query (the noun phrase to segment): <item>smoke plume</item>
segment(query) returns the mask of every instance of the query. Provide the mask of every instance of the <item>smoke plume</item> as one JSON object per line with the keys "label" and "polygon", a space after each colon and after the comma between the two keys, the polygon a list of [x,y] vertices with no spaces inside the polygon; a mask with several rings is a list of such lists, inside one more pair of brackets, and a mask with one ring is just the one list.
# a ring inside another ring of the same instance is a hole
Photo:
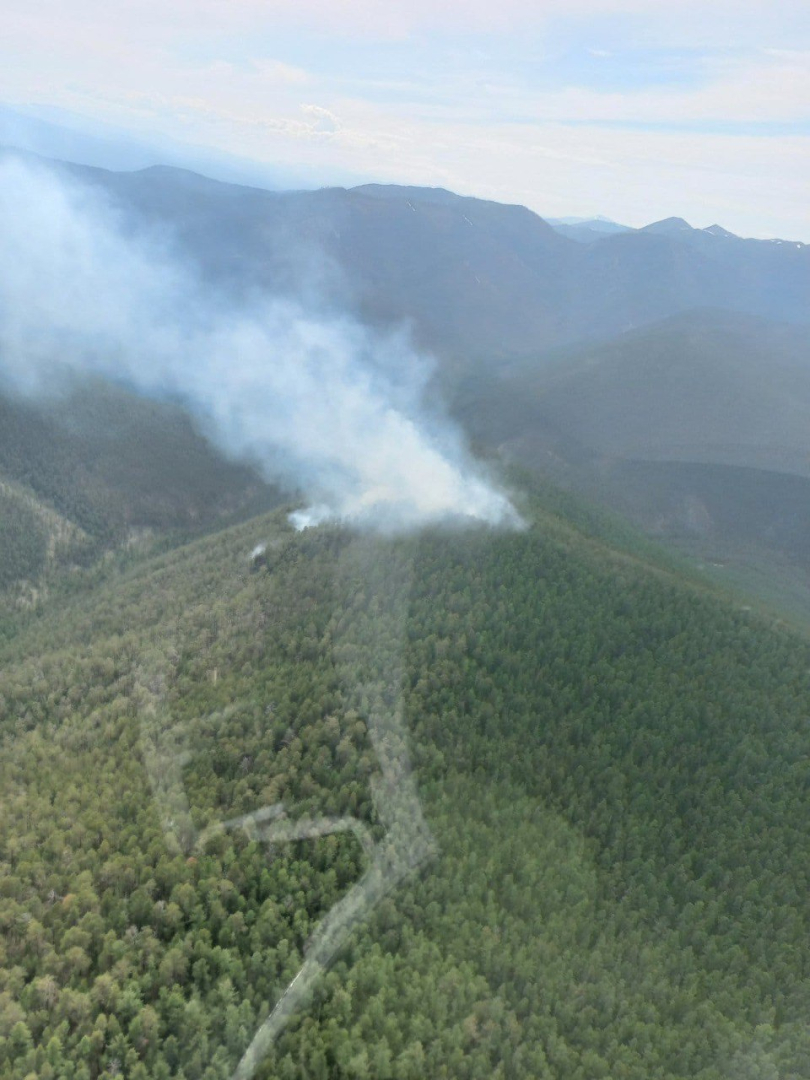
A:
{"label": "smoke plume", "polygon": [[230,456],[256,463],[267,477],[305,495],[311,506],[293,519],[299,527],[335,517],[389,529],[449,518],[467,518],[495,524],[517,524],[514,508],[472,462],[457,431],[423,406],[430,364],[412,348],[404,332],[382,334],[349,318],[315,312],[289,299],[268,297],[236,308],[171,251],[167,241],[138,228],[97,189],[12,157],[0,162],[0,373],[15,389],[37,394],[70,374],[100,376],[124,382],[142,394],[181,398],[209,436]]}

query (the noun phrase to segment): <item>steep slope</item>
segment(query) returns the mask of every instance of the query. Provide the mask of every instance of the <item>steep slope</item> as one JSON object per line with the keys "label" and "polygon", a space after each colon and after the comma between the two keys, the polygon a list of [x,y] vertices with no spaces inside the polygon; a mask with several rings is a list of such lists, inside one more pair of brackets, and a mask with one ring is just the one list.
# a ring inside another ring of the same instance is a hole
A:
{"label": "steep slope", "polygon": [[0,548],[0,587],[24,580],[36,584],[47,569],[63,564],[87,565],[108,549],[149,531],[158,535],[205,530],[249,509],[276,504],[280,498],[253,470],[225,461],[195,428],[190,419],[178,406],[147,401],[122,389],[99,383],[78,385],[62,396],[35,401],[14,396],[0,396],[0,486],[4,542]]}
{"label": "steep slope", "polygon": [[753,543],[806,565],[810,556],[810,525],[806,511],[810,490],[810,358],[805,330],[728,313],[706,311],[677,317],[594,346],[551,353],[531,361],[517,362],[491,374],[479,372],[457,385],[456,412],[478,442],[607,500],[659,535],[705,538],[729,544]]}
{"label": "steep slope", "polygon": [[[13,1080],[36,1074],[229,1077],[256,1030],[313,956],[329,957],[256,1068],[255,1076],[512,1076],[564,1080],[619,1075],[632,1079],[807,1074],[808,890],[806,644],[686,584],[530,500],[533,528],[510,536],[487,531],[370,541],[333,529],[293,534],[281,516],[259,518],[176,550],[106,571],[11,624],[0,651],[1,806],[0,1069]],[[316,926],[368,879],[370,861],[392,843],[408,780],[405,743],[434,854],[417,861],[330,952]],[[268,545],[267,566],[251,571],[248,554],[260,540]]]}
{"label": "steep slope", "polygon": [[708,312],[676,318],[587,350],[538,376],[537,387],[545,413],[577,440],[600,454],[629,458],[697,461],[765,468],[807,475],[810,468],[810,345],[804,329],[776,325],[751,318]]}

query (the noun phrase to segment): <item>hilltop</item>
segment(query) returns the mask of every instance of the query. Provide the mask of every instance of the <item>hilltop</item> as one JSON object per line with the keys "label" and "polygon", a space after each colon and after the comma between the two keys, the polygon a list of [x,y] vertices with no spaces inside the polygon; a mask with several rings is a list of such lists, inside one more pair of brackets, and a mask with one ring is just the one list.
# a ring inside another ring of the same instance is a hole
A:
{"label": "hilltop", "polygon": [[[6,625],[0,692],[4,952],[0,964],[0,1059],[5,1076],[97,1075],[226,1077],[308,956],[322,959],[257,1075],[585,1077],[722,1077],[746,1072],[804,1075],[810,1056],[807,1029],[807,805],[806,644],[687,579],[621,526],[548,489],[523,498],[532,527],[521,533],[435,531],[403,540],[363,539],[333,527],[294,533],[281,513],[260,516],[163,552],[111,563]],[[382,723],[413,765],[413,788],[428,845],[332,951],[316,931],[320,921],[348,899],[395,826],[408,772],[388,773],[372,731]],[[266,565],[251,568],[249,554],[260,542],[267,546]]]}

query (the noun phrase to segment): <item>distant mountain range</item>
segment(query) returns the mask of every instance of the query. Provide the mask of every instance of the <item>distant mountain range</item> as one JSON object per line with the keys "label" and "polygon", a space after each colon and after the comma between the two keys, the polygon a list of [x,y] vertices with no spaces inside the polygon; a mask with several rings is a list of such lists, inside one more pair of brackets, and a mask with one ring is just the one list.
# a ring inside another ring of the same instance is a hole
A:
{"label": "distant mountain range", "polygon": [[[270,188],[313,187],[318,186],[305,169],[293,170],[248,160],[206,147],[183,143],[152,133],[141,135],[115,125],[83,116],[58,107],[38,106],[12,106],[0,103],[0,146],[12,147],[50,159],[115,170],[134,170],[160,164],[190,169],[236,184],[258,184]],[[342,183],[356,182],[356,177],[339,177]]]}
{"label": "distant mountain range", "polygon": [[[810,565],[810,531],[794,528],[810,498],[810,246],[794,241],[741,239],[719,225],[697,230],[675,216],[637,230],[599,219],[550,224],[525,208],[459,196],[442,189],[375,185],[288,192],[241,187],[162,165],[128,173],[62,165],[73,175],[104,190],[140,222],[168,230],[178,247],[225,289],[252,296],[258,290],[315,296],[322,307],[351,312],[377,325],[409,324],[418,343],[436,353],[441,390],[477,444],[572,483],[629,511],[650,528],[684,528],[714,536],[719,519],[735,522],[736,536],[776,544],[785,531],[767,527],[776,490],[785,496],[775,517],[790,521],[790,550]],[[778,475],[794,477],[786,486],[762,480]]]}
{"label": "distant mountain range", "polygon": [[590,243],[603,238],[607,235],[612,235],[633,230],[628,226],[620,224],[603,217],[589,218],[567,217],[563,218],[545,218],[558,233],[576,241],[584,243]]}
{"label": "distant mountain range", "polygon": [[800,243],[740,239],[721,229],[699,231],[674,217],[639,230],[609,233],[588,244],[573,241],[526,208],[461,197],[444,190],[379,185],[280,193],[222,183],[167,166],[117,173],[71,165],[71,172],[111,193],[121,203],[151,223],[167,227],[205,271],[233,289],[316,292],[324,303],[352,310],[375,323],[411,322],[417,340],[448,360],[492,362],[579,341],[603,339],[699,307],[711,307],[800,324],[810,321],[810,247]]}

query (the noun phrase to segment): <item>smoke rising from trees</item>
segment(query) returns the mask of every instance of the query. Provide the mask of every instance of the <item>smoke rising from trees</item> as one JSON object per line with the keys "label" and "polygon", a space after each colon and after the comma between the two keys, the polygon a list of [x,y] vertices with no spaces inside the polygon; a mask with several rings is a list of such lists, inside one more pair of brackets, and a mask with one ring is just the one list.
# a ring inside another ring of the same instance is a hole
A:
{"label": "smoke rising from trees", "polygon": [[502,525],[520,522],[509,501],[473,463],[457,430],[424,404],[431,363],[413,349],[405,332],[375,332],[349,317],[316,311],[288,298],[268,296],[236,307],[171,250],[169,237],[154,235],[113,206],[99,190],[27,161],[9,157],[0,163],[0,373],[12,388],[32,395],[49,391],[70,376],[98,376],[123,382],[144,395],[180,398],[207,433],[229,456],[256,463],[266,477],[304,495],[311,505],[293,520],[300,527],[334,517],[389,529],[455,517]]}

